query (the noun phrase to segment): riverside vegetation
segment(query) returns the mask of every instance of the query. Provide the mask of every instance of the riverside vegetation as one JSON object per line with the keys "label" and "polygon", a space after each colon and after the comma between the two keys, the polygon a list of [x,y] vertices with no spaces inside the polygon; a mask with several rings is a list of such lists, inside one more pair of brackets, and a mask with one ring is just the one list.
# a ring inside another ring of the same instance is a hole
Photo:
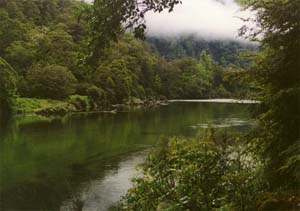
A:
{"label": "riverside vegetation", "polygon": [[235,50],[227,54],[225,49],[230,49],[230,45],[213,51],[215,55],[210,55],[211,48],[201,47],[194,58],[182,56],[170,60],[162,57],[153,50],[154,46],[133,38],[130,34],[119,35],[118,41],[108,41],[110,47],[105,49],[99,57],[90,56],[95,34],[94,25],[92,18],[96,9],[91,5],[83,2],[72,0],[30,1],[8,0],[0,0],[0,17],[1,21],[0,32],[0,41],[1,72],[8,75],[1,77],[1,110],[2,116],[14,107],[17,113],[64,114],[71,111],[83,111],[106,110],[113,104],[125,103],[130,104],[143,100],[186,98],[241,97],[246,95],[249,91],[248,85],[228,79],[240,69],[239,61],[229,60],[230,65],[223,65],[213,58],[218,59],[218,53],[237,58],[239,50],[247,49],[244,45],[236,43]]}
{"label": "riverside vegetation", "polygon": [[190,140],[178,138],[163,141],[162,146],[154,153],[150,154],[142,168],[142,174],[134,179],[133,186],[115,209],[122,210],[299,210],[300,163],[299,106],[300,102],[299,73],[300,26],[299,3],[293,0],[242,0],[238,1],[243,7],[257,12],[254,20],[258,28],[241,28],[240,35],[259,43],[260,47],[257,51],[249,53],[250,61],[230,63],[217,61],[218,57],[203,51],[194,58],[180,58],[176,55],[164,58],[153,52],[147,44],[123,32],[131,28],[135,37],[143,38],[146,27],[144,20],[145,13],[151,10],[158,12],[167,9],[171,12],[174,6],[181,1],[175,0],[145,1],[139,3],[131,0],[96,0],[93,5],[71,0],[28,1],[0,0],[0,57],[0,85],[1,115],[26,107],[39,110],[45,104],[60,104],[87,110],[104,109],[113,104],[122,103],[127,100],[158,98],[203,98],[237,96],[247,96],[255,86],[256,98],[262,101],[256,110],[257,124],[247,135],[236,135],[211,132],[208,136]]}
{"label": "riverside vegetation", "polygon": [[244,20],[257,22],[257,28],[249,28],[245,26],[240,29],[240,35],[260,43],[260,50],[252,55],[253,64],[247,68],[247,80],[255,82],[261,89],[257,97],[262,101],[256,112],[257,124],[248,135],[240,137],[234,135],[224,136],[210,136],[198,140],[172,139],[164,143],[161,149],[149,156],[142,168],[142,174],[133,180],[133,187],[122,200],[120,206],[115,209],[126,210],[185,210],[298,210],[300,199],[300,154],[299,117],[300,81],[299,74],[300,64],[298,60],[300,46],[299,33],[300,25],[299,6],[298,2],[291,0],[240,0],[240,4],[245,8],[256,12],[256,18]]}

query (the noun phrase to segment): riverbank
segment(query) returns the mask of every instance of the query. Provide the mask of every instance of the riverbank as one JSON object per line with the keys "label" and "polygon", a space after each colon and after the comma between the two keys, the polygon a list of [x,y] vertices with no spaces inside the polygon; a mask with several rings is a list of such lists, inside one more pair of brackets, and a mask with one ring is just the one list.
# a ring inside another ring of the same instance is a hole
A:
{"label": "riverbank", "polygon": [[17,98],[15,108],[16,114],[21,115],[30,115],[53,116],[64,116],[68,114],[77,113],[92,113],[97,112],[110,113],[114,113],[124,111],[129,111],[133,109],[147,109],[165,105],[169,105],[167,100],[158,100],[153,98],[151,99],[143,100],[135,98],[130,99],[121,104],[110,105],[105,107],[100,108],[96,106],[91,102],[87,96],[76,95],[72,95],[66,100],[55,100],[47,99],[25,98]]}
{"label": "riverbank", "polygon": [[5,161],[0,165],[3,202],[4,209],[11,210],[64,210],[65,206],[74,199],[83,203],[83,209],[101,210],[105,211],[107,207],[114,205],[129,187],[130,181],[124,180],[137,172],[134,167],[136,162],[127,162],[127,155],[132,156],[130,152],[134,152],[131,160],[137,160],[136,150],[152,149],[157,146],[160,137],[187,136],[192,137],[205,129],[190,127],[201,125],[225,122],[230,117],[237,121],[243,121],[249,119],[247,106],[230,104],[178,103],[172,103],[168,106],[161,106],[154,109],[142,109],[135,112],[118,112],[114,114],[86,114],[87,112],[80,113],[63,117],[47,117],[31,115],[17,116],[7,123],[1,133],[0,153]]}
{"label": "riverbank", "polygon": [[242,104],[258,104],[261,102],[256,100],[240,99],[175,99],[173,100],[169,100],[167,101],[171,103],[174,102],[194,102],[211,103],[225,103]]}
{"label": "riverbank", "polygon": [[69,99],[64,101],[48,99],[25,98],[17,98],[16,101],[15,108],[16,114],[23,115],[30,115],[34,114],[44,116],[50,116],[54,115],[59,116],[63,116],[69,113],[79,111],[86,111],[88,108],[88,99],[83,96],[70,96],[70,98]]}
{"label": "riverbank", "polygon": [[147,109],[168,105],[169,103],[182,102],[209,103],[219,103],[242,104],[258,104],[261,102],[256,100],[238,99],[175,99],[171,100],[163,99],[164,100],[154,98],[143,100],[136,98],[132,98],[128,100],[121,104],[115,104],[100,108],[96,106],[91,102],[87,96],[76,95],[72,95],[66,100],[55,100],[47,99],[25,98],[17,98],[16,103],[15,109],[17,114],[22,115],[39,115],[48,117],[51,116],[64,116],[68,114],[77,113],[113,113],[120,112],[129,111],[137,109]]}

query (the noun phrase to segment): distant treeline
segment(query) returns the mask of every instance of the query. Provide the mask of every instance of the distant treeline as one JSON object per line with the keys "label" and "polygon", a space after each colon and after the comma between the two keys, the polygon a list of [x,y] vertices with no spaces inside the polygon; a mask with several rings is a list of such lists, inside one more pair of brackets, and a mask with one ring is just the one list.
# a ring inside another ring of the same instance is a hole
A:
{"label": "distant treeline", "polygon": [[187,57],[199,58],[199,52],[206,50],[210,55],[211,55],[213,59],[221,65],[225,66],[230,64],[245,65],[245,61],[240,58],[239,54],[244,52],[248,50],[252,51],[257,49],[259,46],[253,43],[248,43],[230,40],[209,40],[192,34],[190,35],[184,35],[173,37],[161,37],[151,36],[146,39],[150,44],[153,50],[157,51],[161,55],[168,59],[177,59]]}

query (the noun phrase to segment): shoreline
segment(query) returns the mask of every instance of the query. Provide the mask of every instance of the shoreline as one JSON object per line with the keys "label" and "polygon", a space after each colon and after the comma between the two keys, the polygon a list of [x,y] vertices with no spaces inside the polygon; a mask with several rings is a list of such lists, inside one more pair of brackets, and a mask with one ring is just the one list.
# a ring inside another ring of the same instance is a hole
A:
{"label": "shoreline", "polygon": [[114,114],[122,112],[129,112],[136,109],[147,109],[152,108],[169,105],[171,103],[183,103],[187,102],[196,103],[217,103],[240,104],[260,104],[261,102],[256,100],[240,99],[172,99],[170,100],[141,100],[138,102],[131,102],[123,104],[119,104],[111,105],[110,109],[104,110],[96,110],[84,111],[68,109],[63,108],[49,107],[36,111],[20,113],[13,115],[16,116],[29,116],[31,115],[47,117],[63,117],[69,115],[78,114],[82,114],[101,113]]}
{"label": "shoreline", "polygon": [[190,102],[207,103],[224,103],[241,104],[259,104],[262,102],[260,101],[255,100],[241,99],[174,99],[172,100],[168,100],[169,103],[178,102]]}

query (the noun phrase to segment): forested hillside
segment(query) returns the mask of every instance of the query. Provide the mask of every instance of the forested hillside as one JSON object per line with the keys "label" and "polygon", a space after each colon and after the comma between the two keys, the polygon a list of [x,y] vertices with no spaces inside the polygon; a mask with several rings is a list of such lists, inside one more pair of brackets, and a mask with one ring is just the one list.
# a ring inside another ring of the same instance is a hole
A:
{"label": "forested hillside", "polygon": [[230,40],[221,40],[206,38],[201,37],[196,35],[191,34],[189,35],[185,35],[169,37],[158,37],[152,36],[147,38],[147,41],[150,43],[151,47],[161,55],[168,59],[176,59],[180,58],[189,57],[198,58],[200,52],[205,50],[210,54],[215,61],[224,66],[231,64],[239,64],[243,65],[245,63],[240,59],[239,55],[244,52],[248,50],[252,51],[257,49],[257,44]]}
{"label": "forested hillside", "polygon": [[[151,45],[136,39],[131,35],[125,34],[98,55],[91,55],[93,42],[95,34],[93,19],[90,18],[95,11],[92,5],[77,0],[30,0],[26,1],[14,0],[0,0],[0,54],[1,60],[12,68],[15,82],[12,92],[2,91],[10,87],[3,87],[0,92],[15,94],[11,98],[17,100],[9,100],[10,104],[14,106],[18,112],[39,111],[56,104],[67,105],[67,110],[96,110],[108,108],[111,104],[122,103],[131,99],[168,98],[201,98],[224,97],[241,97],[246,95],[249,89],[238,80],[229,80],[241,67],[236,57],[243,46],[233,42],[228,43],[220,41],[211,43],[196,40],[192,37],[187,37],[172,45],[168,41],[155,38],[149,38]],[[62,104],[55,101],[42,102],[37,99],[44,99],[57,100],[67,102]],[[1,94],[2,105],[7,100],[7,94]],[[167,54],[166,58],[160,56],[153,47],[153,43],[162,55]]]}

